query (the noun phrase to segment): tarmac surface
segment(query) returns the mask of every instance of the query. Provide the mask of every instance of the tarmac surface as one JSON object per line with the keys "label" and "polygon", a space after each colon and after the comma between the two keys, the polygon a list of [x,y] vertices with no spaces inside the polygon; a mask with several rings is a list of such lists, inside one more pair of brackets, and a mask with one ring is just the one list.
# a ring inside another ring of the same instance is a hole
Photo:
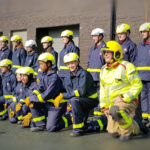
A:
{"label": "tarmac surface", "polygon": [[86,135],[79,137],[70,137],[71,129],[69,129],[54,133],[50,133],[46,131],[38,132],[35,133],[31,132],[29,128],[22,129],[19,125],[13,124],[11,124],[7,121],[0,121],[0,150],[143,150],[150,149],[150,135],[147,136],[149,137],[144,137],[138,136],[140,137],[135,137],[131,140],[127,142],[122,142],[117,139],[112,138],[108,133],[101,133]]}

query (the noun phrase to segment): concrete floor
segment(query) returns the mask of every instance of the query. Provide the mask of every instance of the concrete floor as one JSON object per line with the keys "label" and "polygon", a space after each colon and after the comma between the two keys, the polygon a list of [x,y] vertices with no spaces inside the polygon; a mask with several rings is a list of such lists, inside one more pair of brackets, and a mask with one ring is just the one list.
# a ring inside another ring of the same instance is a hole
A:
{"label": "concrete floor", "polygon": [[117,139],[113,139],[108,133],[101,133],[89,135],[73,138],[68,135],[71,133],[71,130],[67,130],[55,133],[49,133],[45,131],[36,133],[31,132],[28,128],[24,129],[22,129],[19,125],[13,124],[11,124],[7,121],[0,121],[0,150],[142,150],[149,149],[150,145],[150,136],[143,138],[137,137],[139,138],[135,138],[128,142],[121,142]]}

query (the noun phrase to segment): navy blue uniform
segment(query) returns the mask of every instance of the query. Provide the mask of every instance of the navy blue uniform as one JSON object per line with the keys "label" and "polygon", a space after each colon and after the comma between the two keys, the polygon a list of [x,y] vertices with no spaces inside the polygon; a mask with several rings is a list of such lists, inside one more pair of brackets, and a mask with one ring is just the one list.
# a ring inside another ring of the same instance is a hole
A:
{"label": "navy blue uniform", "polygon": [[123,51],[123,60],[129,61],[130,62],[134,64],[135,64],[135,60],[137,55],[137,48],[135,43],[133,43],[133,40],[132,42],[130,38],[127,38],[125,42],[121,43],[121,41],[118,42],[121,44]]}
{"label": "navy blue uniform", "polygon": [[12,58],[12,52],[7,46],[2,50],[1,48],[0,53],[0,60],[7,59],[11,60]]}
{"label": "navy blue uniform", "polygon": [[[99,95],[100,85],[99,87],[100,83],[99,79],[101,68],[105,63],[105,61],[102,54],[101,49],[101,48],[105,47],[105,42],[103,42],[99,45],[95,45],[92,47],[91,47],[88,59],[88,64],[87,71],[90,72],[91,76],[92,75],[94,82],[93,81],[94,86],[97,90],[98,95]],[[99,105],[95,108],[94,109],[94,115],[97,116],[101,115],[102,113],[100,111]]]}
{"label": "navy blue uniform", "polygon": [[[79,66],[77,72],[75,76],[71,73],[69,73],[69,76],[64,79],[64,82],[65,88],[67,92],[63,93],[64,100],[65,99],[69,99],[70,102],[72,107],[73,125],[73,132],[77,132],[81,133],[88,132],[87,129],[90,129],[90,131],[100,131],[101,127],[97,120],[96,124],[95,127],[95,129],[93,124],[87,124],[87,121],[86,123],[89,113],[89,111],[95,107],[98,103],[98,95],[96,89],[93,85],[93,81],[92,77],[89,73]],[[102,123],[100,119],[101,125],[103,124]],[[106,125],[104,125],[106,129]]]}
{"label": "navy blue uniform", "polygon": [[38,54],[35,52],[31,52],[33,53],[27,54],[27,57],[26,57],[24,66],[28,66],[34,69],[35,72],[39,71],[38,70],[39,65],[38,62]]}
{"label": "navy blue uniform", "polygon": [[[30,97],[30,102],[34,102],[34,107],[30,109],[33,116],[32,125],[33,127],[40,126],[44,126],[46,125],[47,130],[51,132],[57,131],[65,127],[66,127],[63,115],[64,115],[66,111],[67,101],[66,101],[63,103],[61,103],[58,109],[54,107],[54,99],[64,90],[62,84],[61,80],[58,76],[54,70],[47,74],[43,73],[42,73],[38,83],[37,84],[37,88]],[[47,124],[46,121],[46,117],[48,117]]]}
{"label": "navy blue uniform", "polygon": [[23,85],[22,83],[22,91],[20,97],[19,95],[18,103],[21,103],[22,105],[21,110],[17,112],[16,111],[16,116],[17,120],[21,120],[23,117],[23,116],[27,115],[27,114],[30,110],[30,109],[25,103],[25,99],[30,96],[32,92],[36,87],[37,85],[35,81],[33,80],[30,81],[26,84],[28,85]]}
{"label": "navy blue uniform", "polygon": [[[8,107],[13,101],[13,92],[16,86],[17,82],[15,74],[11,71],[6,74],[3,74],[2,77],[2,83],[3,95],[0,100],[3,104],[5,103]],[[3,110],[5,113],[6,114],[2,114],[6,116],[7,116],[7,110],[4,110],[4,107]]]}
{"label": "navy blue uniform", "polygon": [[27,54],[25,49],[15,49],[12,56],[13,68],[11,69],[15,72],[17,68],[21,68],[19,67],[24,66],[25,61],[26,57]]}
{"label": "navy blue uniform", "polygon": [[9,106],[8,111],[8,115],[10,113],[10,109],[15,112],[15,113],[14,117],[10,118],[9,119],[10,122],[12,123],[16,123],[17,121],[16,111],[16,107],[17,101],[18,103],[21,98],[22,93],[23,91],[22,87],[23,87],[21,82],[18,82],[16,87],[13,92],[14,100]]}
{"label": "navy blue uniform", "polygon": [[105,47],[105,43],[103,42],[99,45],[95,46],[95,45],[92,47],[91,47],[88,59],[88,64],[87,71],[90,72],[91,76],[92,75],[94,81],[99,83],[99,79],[100,71],[101,68],[105,63],[104,59],[101,52],[101,48]]}
{"label": "navy blue uniform", "polygon": [[144,41],[140,43],[137,48],[138,51],[136,60],[136,64],[138,72],[143,84],[143,89],[142,89],[140,97],[141,101],[142,115],[143,119],[149,119],[150,122],[150,43],[145,43]]}
{"label": "navy blue uniform", "polygon": [[59,61],[60,65],[59,70],[59,75],[63,82],[63,78],[68,76],[69,72],[69,70],[67,66],[66,65],[65,63],[64,65],[64,60],[63,59],[65,54],[70,53],[68,52],[73,52],[78,54],[79,55],[80,55],[80,51],[78,47],[76,46],[75,45],[73,42],[71,42],[66,46],[64,48],[60,53],[59,57],[60,63]]}

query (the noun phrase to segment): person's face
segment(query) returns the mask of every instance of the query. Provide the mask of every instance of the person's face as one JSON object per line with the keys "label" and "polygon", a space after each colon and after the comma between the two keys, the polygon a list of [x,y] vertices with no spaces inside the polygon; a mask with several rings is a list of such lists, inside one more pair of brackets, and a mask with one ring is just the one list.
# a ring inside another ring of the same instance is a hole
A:
{"label": "person's face", "polygon": [[22,81],[22,77],[21,74],[17,74],[16,77],[18,82],[21,82]]}
{"label": "person's face", "polygon": [[31,47],[26,47],[27,54],[28,53],[29,53],[33,51],[33,48]]}
{"label": "person's face", "polygon": [[128,38],[128,34],[126,33],[121,33],[117,34],[118,38],[120,41],[124,41]]}
{"label": "person's face", "polygon": [[9,67],[7,67],[3,66],[2,68],[1,66],[1,71],[4,75],[5,74],[9,71]]}
{"label": "person's face", "polygon": [[7,45],[7,43],[3,41],[0,41],[0,48],[5,48]]}
{"label": "person's face", "polygon": [[42,43],[43,47],[43,49],[47,49],[50,45],[51,44],[47,42],[43,42],[45,43]]}
{"label": "person's face", "polygon": [[75,72],[76,71],[79,64],[79,61],[71,61],[73,62],[68,62],[67,65],[68,66],[70,71],[73,72]]}
{"label": "person's face", "polygon": [[41,71],[44,72],[46,72],[48,69],[47,63],[43,62],[44,61],[39,61]]}
{"label": "person's face", "polygon": [[22,82],[25,86],[27,84],[29,80],[28,75],[22,74],[21,77]]}
{"label": "person's face", "polygon": [[105,62],[109,64],[109,62],[110,64],[113,58],[113,53],[109,51],[105,51],[104,54],[104,56]]}
{"label": "person's face", "polygon": [[99,43],[99,40],[100,42],[103,38],[103,36],[101,35],[97,36],[99,35],[93,35],[92,38],[95,44]]}
{"label": "person's face", "polygon": [[18,44],[16,44],[18,43],[14,41],[13,43],[12,41],[12,45],[15,49],[16,48]]}
{"label": "person's face", "polygon": [[69,38],[67,37],[62,37],[62,40],[64,44],[68,44],[69,40]]}
{"label": "person's face", "polygon": [[150,32],[146,31],[142,31],[141,33],[143,40],[147,40],[150,36]]}

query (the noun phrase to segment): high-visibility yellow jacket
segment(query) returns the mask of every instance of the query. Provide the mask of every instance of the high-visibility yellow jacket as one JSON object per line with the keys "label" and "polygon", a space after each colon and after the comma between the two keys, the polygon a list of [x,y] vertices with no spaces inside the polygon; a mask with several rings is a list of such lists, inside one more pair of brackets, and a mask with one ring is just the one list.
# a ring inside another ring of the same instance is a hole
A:
{"label": "high-visibility yellow jacket", "polygon": [[102,69],[100,76],[100,107],[103,108],[107,108],[113,105],[115,101],[118,96],[121,96],[123,101],[127,103],[130,103],[132,100],[137,99],[140,92],[142,88],[142,83],[141,81],[134,65],[126,61],[122,60],[116,62],[110,67],[107,65],[105,65]]}

